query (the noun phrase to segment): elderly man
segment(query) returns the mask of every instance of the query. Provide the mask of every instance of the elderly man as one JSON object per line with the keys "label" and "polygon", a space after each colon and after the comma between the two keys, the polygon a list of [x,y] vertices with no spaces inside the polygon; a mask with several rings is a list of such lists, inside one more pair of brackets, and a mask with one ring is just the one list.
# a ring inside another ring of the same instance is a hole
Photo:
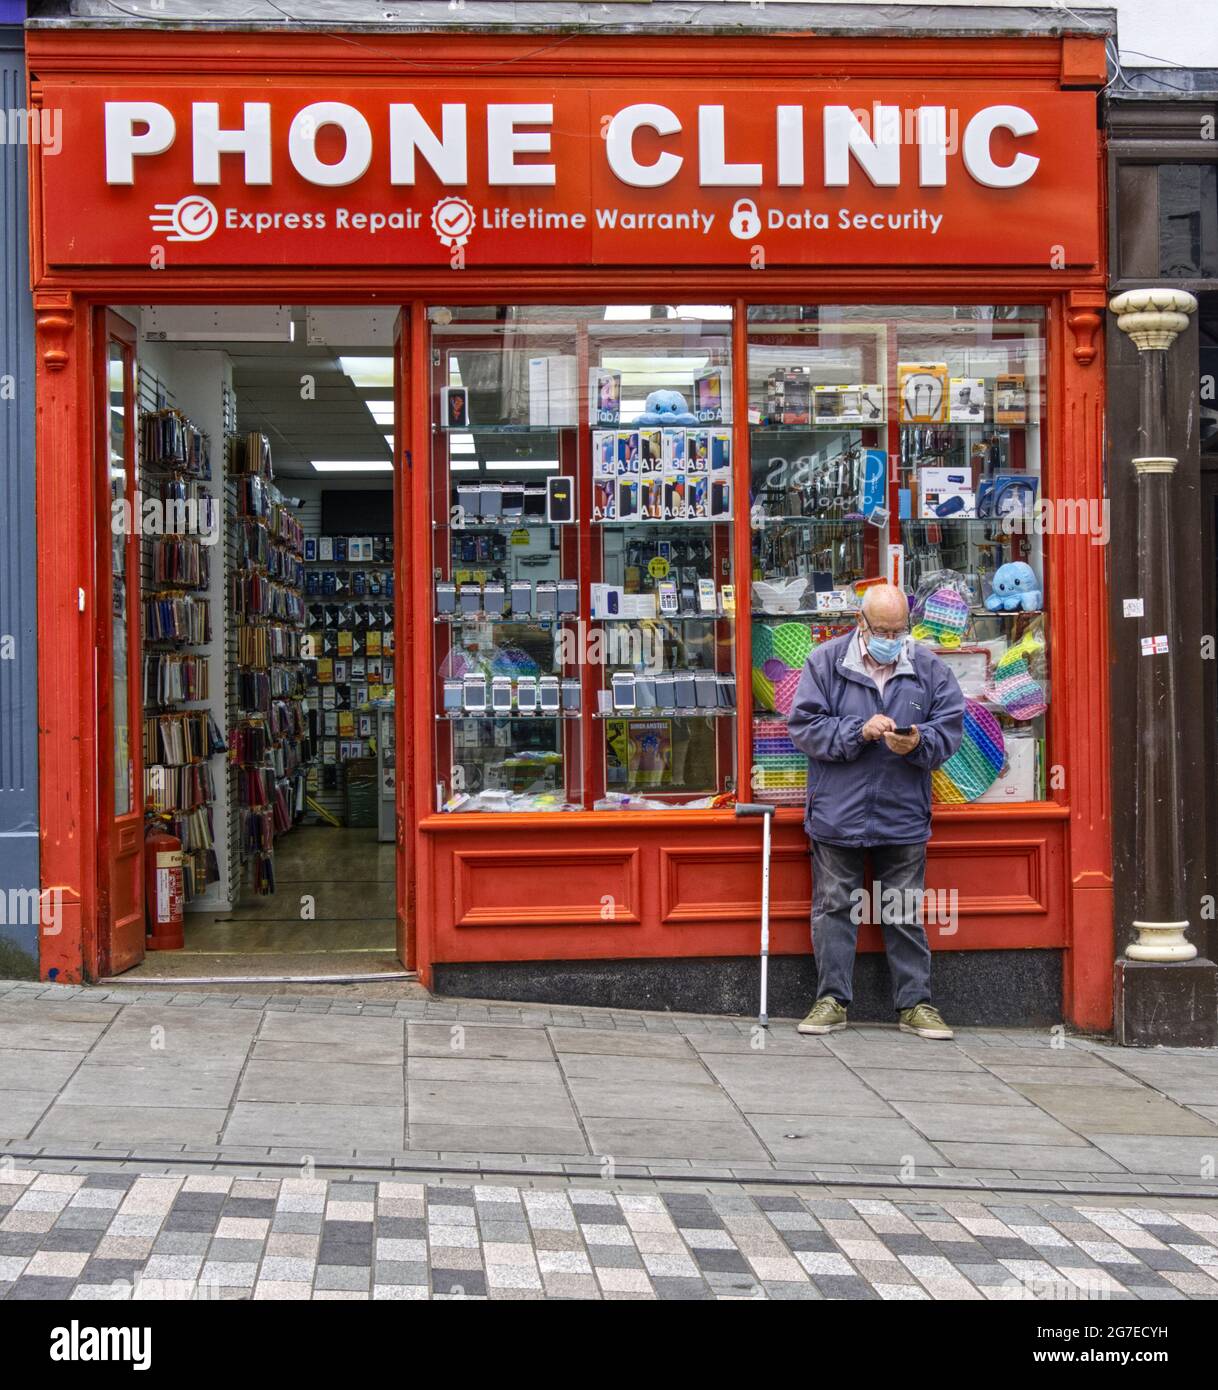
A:
{"label": "elderly man", "polygon": [[921,913],[927,842],[930,835],[930,774],[956,752],[962,737],[964,699],[953,673],[928,647],[910,640],[908,603],[901,590],[886,584],[868,588],[855,630],[813,649],[803,671],[788,723],[791,739],[810,759],[805,827],[812,843],[812,939],[818,975],[818,998],[798,1031],[818,1035],[847,1027],[866,857],[870,855],[873,878],[883,888],[866,899],[880,902],[884,941],[901,1029],[932,1039],[952,1038],[952,1032],[931,1002],[931,957]]}

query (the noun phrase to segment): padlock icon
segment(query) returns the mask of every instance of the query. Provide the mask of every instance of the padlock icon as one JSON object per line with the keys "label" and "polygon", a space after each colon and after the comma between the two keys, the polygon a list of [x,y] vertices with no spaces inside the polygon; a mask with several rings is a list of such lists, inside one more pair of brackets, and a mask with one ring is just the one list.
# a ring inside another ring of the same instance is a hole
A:
{"label": "padlock icon", "polygon": [[729,228],[732,235],[740,240],[747,240],[757,237],[761,230],[761,222],[755,202],[748,198],[741,198],[734,203]]}

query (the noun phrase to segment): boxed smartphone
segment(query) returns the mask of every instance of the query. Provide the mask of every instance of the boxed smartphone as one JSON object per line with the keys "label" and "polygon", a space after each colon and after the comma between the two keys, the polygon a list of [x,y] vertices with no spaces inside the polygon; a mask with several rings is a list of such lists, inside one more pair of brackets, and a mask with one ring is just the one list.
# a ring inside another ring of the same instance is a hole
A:
{"label": "boxed smartphone", "polygon": [[639,518],[645,521],[663,521],[664,495],[664,482],[661,476],[652,474],[641,477],[639,485]]}
{"label": "boxed smartphone", "polygon": [[614,711],[633,711],[636,707],[636,698],[635,677],[633,673],[627,672],[616,672],[612,674],[611,683]]}
{"label": "boxed smartphone", "polygon": [[457,506],[461,514],[460,524],[464,525],[480,515],[481,499],[481,490],[480,485],[473,483],[459,483],[456,488]]}
{"label": "boxed smartphone", "polygon": [[514,616],[530,615],[532,611],[532,583],[527,580],[519,580],[511,582],[510,591],[511,611]]}
{"label": "boxed smartphone", "polygon": [[658,428],[643,428],[638,431],[639,441],[639,472],[658,472],[662,468],[663,450],[662,431]]}
{"label": "boxed smartphone", "polygon": [[559,678],[551,675],[546,675],[539,678],[538,686],[540,711],[546,714],[556,714],[560,712],[561,706],[561,691]]}
{"label": "boxed smartphone", "polygon": [[538,688],[536,676],[520,676],[516,683],[516,700],[518,712],[522,714],[531,714],[536,713]]}
{"label": "boxed smartphone", "polygon": [[574,480],[564,474],[547,478],[547,494],[546,517],[549,524],[567,524],[574,521]]}
{"label": "boxed smartphone", "polygon": [[441,406],[440,421],[442,429],[465,429],[470,425],[468,393],[465,387],[442,387],[441,392]]}
{"label": "boxed smartphone", "polygon": [[437,614],[444,615],[455,613],[457,608],[456,587],[452,582],[438,582],[435,590]]}
{"label": "boxed smartphone", "polygon": [[485,710],[487,695],[485,674],[480,673],[467,673],[463,678],[463,707],[466,712],[481,712]]}
{"label": "boxed smartphone", "polygon": [[721,673],[716,676],[718,691],[718,704],[725,708],[735,708],[736,702],[736,696],[735,675],[728,673]]}
{"label": "boxed smartphone", "polygon": [[558,611],[557,584],[552,581],[539,581],[535,587],[534,594],[534,610],[537,616],[556,616]]}
{"label": "boxed smartphone", "polygon": [[334,547],[333,538],[328,536],[322,536],[318,538],[317,547],[317,560],[324,561],[332,562],[334,559]]}
{"label": "boxed smartphone", "polygon": [[716,590],[714,580],[707,578],[699,578],[697,582],[699,612],[706,614],[717,614]]}
{"label": "boxed smartphone", "polygon": [[564,427],[576,424],[577,395],[576,386],[577,365],[576,358],[570,354],[529,358],[529,425]]}
{"label": "boxed smartphone", "polygon": [[621,373],[598,368],[590,368],[589,391],[590,423],[595,426],[603,425],[616,426],[620,419],[621,389]]}
{"label": "boxed smartphone", "polygon": [[450,713],[459,712],[463,707],[463,684],[460,678],[445,678],[443,684],[443,711]]}
{"label": "boxed smartphone", "polygon": [[593,477],[592,484],[593,503],[592,518],[593,522],[609,522],[617,520],[617,481],[616,476]]}
{"label": "boxed smartphone", "polygon": [[694,676],[696,704],[697,708],[716,708],[718,704],[718,685],[717,674],[712,671],[708,672],[698,671]]}
{"label": "boxed smartphone", "polygon": [[547,489],[543,486],[525,486],[523,490],[523,521],[544,521],[546,517]]}
{"label": "boxed smartphone", "polygon": [[505,609],[505,589],[503,584],[488,582],[483,586],[483,611],[489,616],[501,616]]}
{"label": "boxed smartphone", "polygon": [[475,581],[466,581],[461,584],[459,594],[459,602],[460,612],[464,615],[473,615],[479,613],[481,606],[481,586]]}
{"label": "boxed smartphone", "polygon": [[710,486],[710,517],[713,519],[730,517],[732,509],[731,496],[732,485],[730,479],[712,478]]}
{"label": "boxed smartphone", "polygon": [[786,369],[782,379],[779,418],[773,422],[788,425],[805,425],[811,423],[812,405],[812,385],[806,370],[800,367]]}
{"label": "boxed smartphone", "polygon": [[634,475],[622,475],[617,480],[616,519],[622,522],[640,519],[640,479]]}
{"label": "boxed smartphone", "polygon": [[682,472],[686,457],[686,430],[681,427],[666,427],[661,430],[661,461],[665,471]]}
{"label": "boxed smartphone", "polygon": [[635,680],[637,708],[644,710],[651,710],[657,708],[656,682],[654,678],[646,675],[638,675]]}
{"label": "boxed smartphone", "polygon": [[523,513],[523,500],[524,490],[521,484],[503,484],[502,488],[501,503],[501,514],[504,521],[512,521],[519,520]]}
{"label": "boxed smartphone", "polygon": [[710,517],[710,476],[707,471],[691,471],[686,474],[686,515],[688,519],[704,520]]}
{"label": "boxed smartphone", "polygon": [[615,477],[617,473],[617,432],[612,430],[594,430],[592,437],[593,443],[592,452],[593,478]]}
{"label": "boxed smartphone", "polygon": [[694,399],[693,410],[699,422],[716,424],[730,418],[730,399],[731,395],[730,376],[724,368],[713,368],[695,377],[693,395]]}
{"label": "boxed smartphone", "polygon": [[569,614],[578,612],[578,586],[576,580],[558,580],[556,588],[557,613],[562,614]]}
{"label": "boxed smartphone", "polygon": [[566,712],[577,712],[581,706],[581,689],[579,680],[574,678],[564,678],[561,683],[562,707]]}
{"label": "boxed smartphone", "polygon": [[492,681],[491,692],[491,709],[495,714],[510,715],[512,708],[513,697],[511,676],[495,676]]}
{"label": "boxed smartphone", "polygon": [[304,541],[304,558],[306,562],[312,562],[317,560],[317,538],[313,537],[307,537]]}
{"label": "boxed smartphone", "polygon": [[699,470],[706,470],[709,466],[710,432],[705,430],[689,430],[686,437],[686,471]]}
{"label": "boxed smartphone", "polygon": [[663,709],[673,708],[675,704],[675,677],[673,672],[660,672],[655,675],[656,707]]}
{"label": "boxed smartphone", "polygon": [[638,431],[617,431],[616,446],[616,467],[618,475],[627,474],[637,474],[640,470],[640,435]]}
{"label": "boxed smartphone", "polygon": [[680,669],[673,673],[674,679],[674,705],[680,709],[692,709],[696,707],[696,688],[694,672],[690,670]]}
{"label": "boxed smartphone", "polygon": [[709,435],[709,454],[708,465],[711,473],[730,470],[731,465],[731,433],[723,431],[712,431]]}
{"label": "boxed smartphone", "polygon": [[687,515],[686,498],[686,480],[683,472],[666,473],[663,478],[663,517],[664,521],[685,520]]}
{"label": "boxed smartphone", "polygon": [[591,615],[593,619],[607,620],[624,616],[622,609],[622,590],[620,586],[597,582],[590,585]]}
{"label": "boxed smartphone", "polygon": [[481,518],[491,520],[498,520],[502,511],[502,486],[497,483],[485,483],[480,486],[479,505],[479,514]]}

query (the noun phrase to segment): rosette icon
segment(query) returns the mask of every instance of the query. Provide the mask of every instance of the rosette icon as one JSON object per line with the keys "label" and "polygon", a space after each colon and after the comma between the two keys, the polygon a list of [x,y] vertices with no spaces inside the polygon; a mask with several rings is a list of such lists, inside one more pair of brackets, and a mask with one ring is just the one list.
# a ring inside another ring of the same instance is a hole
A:
{"label": "rosette icon", "polygon": [[434,206],[431,213],[432,226],[442,245],[452,248],[459,248],[467,243],[475,225],[475,214],[472,205],[464,199],[456,196],[448,196],[439,200]]}
{"label": "rosette icon", "polygon": [[149,218],[154,230],[165,233],[167,242],[198,242],[209,238],[217,229],[219,222],[218,210],[210,200],[200,195],[192,194],[184,197],[172,204],[156,204]]}

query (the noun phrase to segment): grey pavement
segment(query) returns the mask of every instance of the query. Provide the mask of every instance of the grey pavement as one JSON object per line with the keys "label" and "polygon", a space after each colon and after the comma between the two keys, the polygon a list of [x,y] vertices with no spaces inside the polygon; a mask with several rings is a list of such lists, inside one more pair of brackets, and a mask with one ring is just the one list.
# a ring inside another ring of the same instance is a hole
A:
{"label": "grey pavement", "polygon": [[544,1179],[484,1183],[434,1178],[249,1177],[227,1173],[150,1175],[124,1169],[101,1172],[46,1164],[0,1168],[0,1300],[157,1300],[690,1299],[1166,1301],[1218,1299],[1218,1216],[1197,1200],[1018,1197],[849,1195],[818,1189]]}
{"label": "grey pavement", "polygon": [[1197,1050],[1134,1051],[1052,1030],[960,1030],[954,1043],[928,1042],[883,1026],[860,1026],[820,1039],[800,1037],[790,1021],[774,1021],[767,1034],[748,1019],[438,1000],[222,992],[158,987],[87,988],[0,982],[0,1151],[20,1163],[75,1162],[204,1173],[463,1173],[472,1177],[549,1175],[1006,1191],[1218,1197],[1218,1055]]}

